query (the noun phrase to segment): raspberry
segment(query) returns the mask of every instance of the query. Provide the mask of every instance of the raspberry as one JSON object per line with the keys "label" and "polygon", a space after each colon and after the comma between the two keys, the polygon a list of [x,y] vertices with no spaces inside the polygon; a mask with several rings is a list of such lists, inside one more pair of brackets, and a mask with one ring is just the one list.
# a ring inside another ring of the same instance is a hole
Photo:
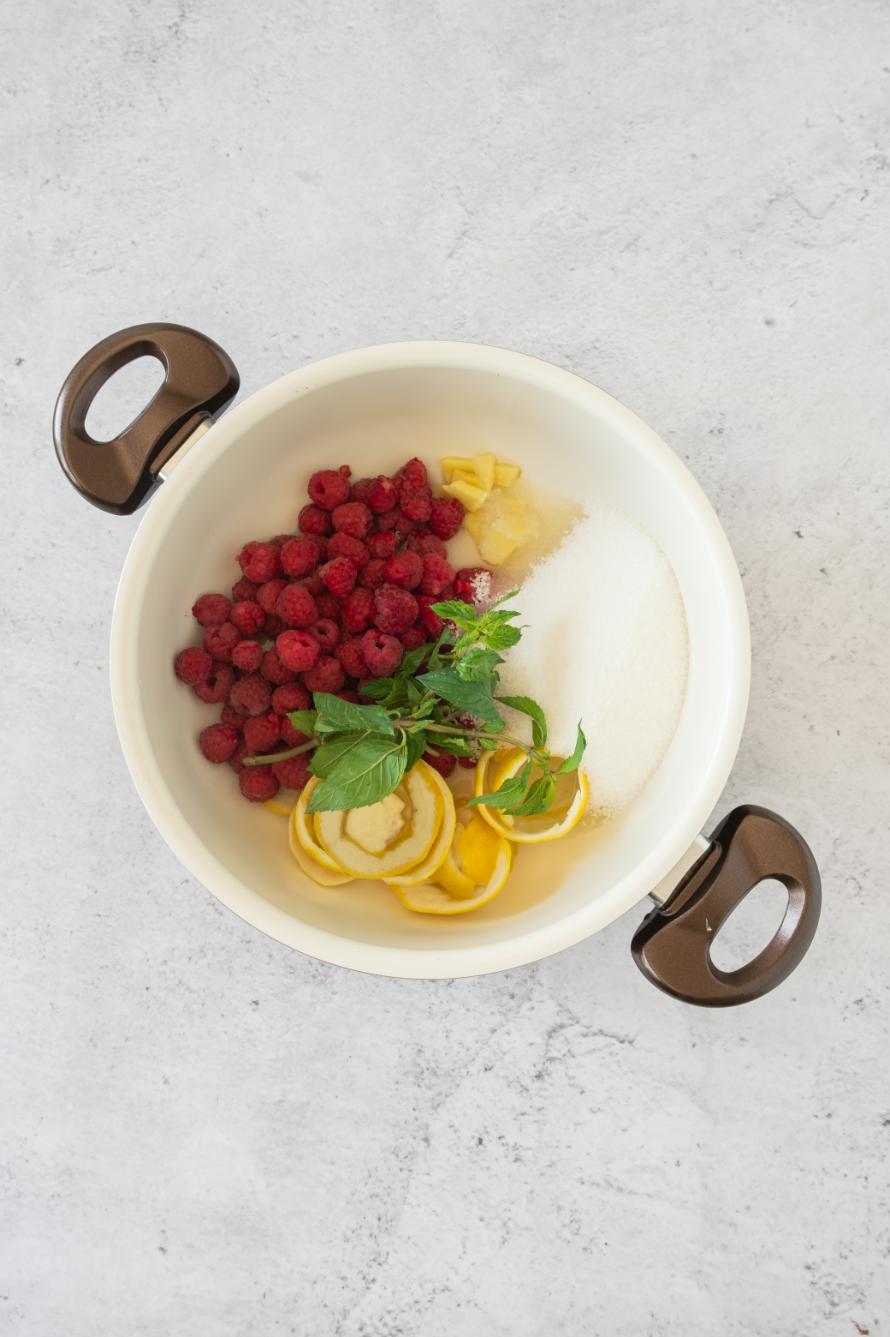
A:
{"label": "raspberry", "polygon": [[420,625],[415,624],[401,633],[400,638],[403,645],[406,650],[412,650],[425,643],[427,637]]}
{"label": "raspberry", "polygon": [[377,628],[384,632],[396,634],[405,630],[416,621],[418,614],[418,603],[412,594],[396,585],[385,583],[374,591],[375,607],[375,621]]}
{"label": "raspberry", "polygon": [[258,603],[252,601],[239,601],[233,605],[230,615],[230,620],[244,637],[251,637],[262,628],[265,622],[266,613]]}
{"label": "raspberry", "polygon": [[290,538],[282,546],[280,556],[282,569],[286,575],[293,577],[305,576],[317,566],[321,555],[321,547],[311,536],[302,535]]}
{"label": "raspberry", "polygon": [[312,632],[318,641],[324,653],[332,653],[340,638],[340,628],[335,620],[328,618],[322,618],[311,627]]}
{"label": "raspberry", "polygon": [[261,584],[276,577],[281,572],[279,551],[273,544],[266,542],[248,542],[236,557],[244,575],[249,579]]}
{"label": "raspberry", "polygon": [[429,530],[421,527],[408,536],[405,546],[411,551],[423,556],[433,554],[444,558],[447,552],[444,542]]}
{"label": "raspberry", "polygon": [[322,536],[328,534],[331,527],[330,516],[328,511],[314,505],[307,505],[301,509],[298,519],[298,528],[302,533],[317,536]]}
{"label": "raspberry", "polygon": [[472,604],[483,601],[490,595],[492,574],[486,567],[464,567],[457,571],[454,580],[455,596],[462,601]]}
{"label": "raspberry", "polygon": [[422,558],[412,551],[403,551],[392,556],[386,562],[384,572],[385,580],[404,589],[414,589],[420,584],[424,570],[424,563]]}
{"label": "raspberry", "polygon": [[339,505],[333,510],[332,519],[334,529],[359,540],[364,539],[371,527],[372,515],[368,506],[361,502],[347,502],[343,505]]}
{"label": "raspberry", "polygon": [[210,593],[201,595],[192,606],[192,614],[200,625],[207,627],[224,623],[228,620],[231,605],[230,600],[220,593]]}
{"label": "raspberry", "polygon": [[358,696],[357,692],[350,690],[342,690],[335,694],[342,700],[358,703]]}
{"label": "raspberry", "polygon": [[232,587],[231,597],[233,602],[249,600],[254,600],[259,587],[256,583],[243,576]]}
{"label": "raspberry", "polygon": [[319,658],[320,652],[319,640],[310,632],[305,630],[287,630],[277,637],[275,645],[280,661],[285,667],[297,672],[302,672],[313,667]]}
{"label": "raspberry", "polygon": [[431,511],[431,500],[428,488],[416,488],[403,483],[400,493],[399,507],[402,515],[413,522],[425,523],[430,517]]}
{"label": "raspberry", "polygon": [[242,638],[237,628],[230,622],[225,622],[218,626],[210,626],[205,631],[203,639],[203,648],[214,659],[230,662],[234,647]]}
{"label": "raspberry", "polygon": [[264,655],[260,671],[263,678],[267,682],[277,686],[293,682],[295,678],[295,673],[282,664],[277,651],[273,645]]}
{"label": "raspberry", "polygon": [[362,650],[365,663],[369,672],[376,677],[384,677],[390,675],[398,666],[402,659],[403,649],[401,642],[394,637],[375,630],[369,630],[362,638]]}
{"label": "raspberry", "polygon": [[367,670],[362,649],[363,641],[362,636],[351,636],[341,641],[337,648],[336,654],[343,668],[350,677],[359,678],[365,676]]}
{"label": "raspberry", "polygon": [[418,595],[418,603],[420,608],[419,623],[423,630],[430,639],[436,639],[444,626],[443,620],[431,609],[430,605],[440,601],[436,596],[422,594]]}
{"label": "raspberry", "polygon": [[229,664],[222,662],[215,662],[207,680],[195,684],[193,688],[194,693],[202,701],[209,704],[219,704],[226,699],[235,680],[234,671]]}
{"label": "raspberry", "polygon": [[258,671],[261,665],[264,652],[262,647],[257,640],[246,639],[239,642],[232,651],[232,664],[241,671],[251,673]]}
{"label": "raspberry", "polygon": [[338,659],[331,656],[321,656],[314,667],[302,675],[303,684],[310,692],[321,692],[334,693],[342,688],[344,681],[344,674],[343,669]]}
{"label": "raspberry", "polygon": [[311,700],[305,688],[299,682],[292,682],[278,687],[273,691],[271,699],[272,709],[280,715],[286,715],[289,711],[308,709],[311,704]]}
{"label": "raspberry", "polygon": [[[287,747],[294,747],[309,740],[307,735],[295,729],[286,715],[281,715],[281,739],[283,744]],[[307,703],[311,703],[311,699],[306,692],[306,697]],[[307,706],[298,708],[305,709],[309,707]],[[296,686],[302,684],[292,684]]]}
{"label": "raspberry", "polygon": [[198,739],[200,748],[205,758],[214,764],[222,764],[229,759],[240,741],[240,731],[231,724],[219,723],[208,726],[201,731]]}
{"label": "raspberry", "polygon": [[357,566],[349,557],[334,557],[320,568],[320,574],[329,591],[339,598],[343,598],[352,591],[355,585],[358,572]]}
{"label": "raspberry", "polygon": [[265,583],[257,589],[256,601],[267,614],[274,612],[280,594],[286,588],[287,582],[282,579],[276,579]]}
{"label": "raspberry", "polygon": [[325,588],[324,583],[316,569],[311,573],[302,579],[301,583],[306,590],[315,597],[325,592]]}
{"label": "raspberry", "polygon": [[458,758],[458,764],[465,769],[475,769],[477,762],[477,756],[463,756]]}
{"label": "raspberry", "polygon": [[372,478],[366,478],[358,480],[352,484],[350,491],[349,500],[355,502],[360,502],[366,504],[370,504],[369,498],[373,488],[377,480]]}
{"label": "raspberry", "polygon": [[305,627],[310,625],[318,619],[318,612],[315,599],[301,584],[290,584],[282,591],[277,601],[275,610],[284,622],[292,626]]}
{"label": "raspberry", "polygon": [[273,640],[285,629],[285,625],[281,618],[272,613],[267,616],[263,631],[264,638],[268,640]]}
{"label": "raspberry", "polygon": [[229,766],[239,775],[244,769],[243,760],[248,753],[247,745],[242,739],[230,757],[228,761]]}
{"label": "raspberry", "polygon": [[374,532],[368,537],[367,544],[371,557],[377,559],[386,559],[394,553],[396,545],[396,534],[391,530]]}
{"label": "raspberry", "polygon": [[212,659],[205,649],[194,646],[182,650],[174,658],[174,670],[177,677],[183,682],[190,686],[207,681],[212,670]]}
{"label": "raspberry", "polygon": [[428,477],[426,467],[420,459],[414,457],[398,470],[397,477],[408,482],[414,489],[427,485]]}
{"label": "raspberry", "polygon": [[279,785],[269,766],[250,766],[242,769],[239,775],[239,784],[242,795],[251,802],[264,802],[273,798],[278,791]]}
{"label": "raspberry", "polygon": [[241,732],[244,723],[248,717],[244,715],[233,707],[228,701],[223,706],[220,717],[221,723],[233,725]]}
{"label": "raspberry", "polygon": [[434,747],[424,753],[422,759],[439,772],[446,779],[455,769],[456,759],[454,755]]}
{"label": "raspberry", "polygon": [[416,527],[416,522],[404,514],[400,510],[396,514],[394,529],[398,539],[403,540],[407,538],[413,531]]}
{"label": "raspberry", "polygon": [[397,505],[399,494],[399,484],[394,480],[383,475],[379,475],[372,483],[372,487],[366,500],[371,510],[379,514],[393,509]]}
{"label": "raspberry", "polygon": [[310,776],[308,754],[302,754],[273,764],[272,769],[273,774],[281,786],[288,789],[299,790],[303,788]]}
{"label": "raspberry", "polygon": [[373,620],[374,610],[374,601],[372,593],[368,590],[363,588],[357,588],[350,593],[344,601],[341,609],[342,623],[348,632],[357,633],[366,630]]}
{"label": "raspberry", "polygon": [[376,515],[375,526],[377,532],[388,532],[395,529],[401,514],[395,509]]}
{"label": "raspberry", "polygon": [[235,709],[248,716],[258,716],[269,710],[270,692],[268,682],[258,674],[254,673],[243,677],[231,687],[229,694],[229,702]]}
{"label": "raspberry", "polygon": [[338,624],[340,615],[340,606],[338,600],[326,588],[323,593],[317,596],[316,601],[317,609],[319,616],[319,620],[331,620]]}
{"label": "raspberry", "polygon": [[454,575],[453,569],[446,559],[433,553],[423,557],[423,574],[421,584],[422,593],[438,597],[445,588],[453,581]]}
{"label": "raspberry", "polygon": [[328,551],[331,558],[341,556],[349,558],[360,568],[368,562],[370,555],[368,547],[360,540],[340,530],[333,535],[328,546]]}
{"label": "raspberry", "polygon": [[463,523],[465,509],[462,503],[456,498],[437,498],[432,500],[429,521],[429,527],[433,534],[443,540],[448,540],[458,533]]}
{"label": "raspberry", "polygon": [[330,512],[348,500],[350,489],[349,481],[341,472],[334,470],[321,470],[310,477],[307,490],[311,501],[324,510]]}
{"label": "raspberry", "polygon": [[245,743],[252,754],[259,755],[272,751],[280,738],[280,716],[271,710],[246,721],[243,730]]}
{"label": "raspberry", "polygon": [[359,577],[359,585],[363,588],[370,590],[376,589],[384,580],[385,561],[381,558],[372,558],[362,570]]}

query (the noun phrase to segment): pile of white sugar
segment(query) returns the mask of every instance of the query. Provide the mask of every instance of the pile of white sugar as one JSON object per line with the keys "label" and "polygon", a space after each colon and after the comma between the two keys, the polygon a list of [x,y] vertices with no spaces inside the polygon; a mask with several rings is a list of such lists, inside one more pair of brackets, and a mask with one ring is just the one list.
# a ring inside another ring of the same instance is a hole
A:
{"label": "pile of white sugar", "polygon": [[[511,605],[521,609],[522,640],[508,652],[501,673],[500,693],[531,696],[543,706],[548,721],[550,750],[567,755],[572,750],[579,718],[588,741],[583,763],[591,781],[591,811],[614,814],[633,799],[662,760],[678,723],[686,688],[689,646],[683,602],[672,567],[654,539],[616,511],[591,510],[578,520],[556,550],[533,567]],[[511,715],[509,731],[527,733],[527,723]]]}

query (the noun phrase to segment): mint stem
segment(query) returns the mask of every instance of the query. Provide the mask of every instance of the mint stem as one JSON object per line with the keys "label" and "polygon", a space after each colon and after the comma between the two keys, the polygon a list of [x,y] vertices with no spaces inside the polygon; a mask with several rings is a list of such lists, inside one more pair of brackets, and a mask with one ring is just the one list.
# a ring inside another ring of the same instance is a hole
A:
{"label": "mint stem", "polygon": [[276,753],[243,758],[243,765],[250,766],[270,764],[289,759],[310,750],[319,744],[320,739],[313,738],[304,743],[288,750]]}

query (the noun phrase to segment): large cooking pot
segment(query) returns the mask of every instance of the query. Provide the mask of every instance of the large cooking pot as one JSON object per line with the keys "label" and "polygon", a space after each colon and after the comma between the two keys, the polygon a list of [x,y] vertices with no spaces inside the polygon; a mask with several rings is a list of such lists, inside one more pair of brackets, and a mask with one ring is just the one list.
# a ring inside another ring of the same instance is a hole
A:
{"label": "large cooking pot", "polygon": [[[111,635],[111,682],[116,722],[128,766],[145,806],[164,838],[196,878],[242,918],[285,944],[328,962],[382,975],[431,979],[476,975],[526,964],[582,941],[648,896],[655,902],[632,939],[633,957],[647,978],[674,997],[713,1007],[748,1001],[774,988],[798,965],[813,938],[820,911],[820,877],[807,843],[786,820],[757,806],[737,807],[706,838],[700,834],[727,780],[742,735],[749,685],[749,629],[741,581],[726,537],[709,503],[685,467],[652,430],[607,394],[564,370],[515,352],[450,342],[399,343],[344,353],[289,373],[214,421],[239,388],[238,372],[222,348],[195,331],[167,323],[122,330],[96,345],[68,375],[57,402],[53,434],[60,462],[71,481],[90,502],[116,513],[130,513],[164,480],[131,545],[118,588]],[[188,608],[196,591],[228,586],[235,554],[245,537],[294,529],[299,493],[311,471],[348,460],[360,475],[387,471],[415,452],[432,459],[471,443],[518,461],[529,479],[618,508],[654,536],[673,564],[685,604],[691,654],[682,718],[663,762],[632,805],[618,818],[558,843],[526,849],[506,893],[472,916],[445,918],[412,915],[383,887],[363,883],[328,891],[305,879],[290,857],[280,818],[240,800],[227,768],[208,769],[192,739],[207,720],[206,706],[173,684],[171,658],[192,633]],[[787,911],[775,936],[753,961],[730,973],[715,967],[709,949],[727,918],[754,886],[770,877],[788,888]],[[86,433],[86,413],[99,388],[118,368],[145,354],[162,362],[166,378],[147,407],[122,435],[97,443]]]}

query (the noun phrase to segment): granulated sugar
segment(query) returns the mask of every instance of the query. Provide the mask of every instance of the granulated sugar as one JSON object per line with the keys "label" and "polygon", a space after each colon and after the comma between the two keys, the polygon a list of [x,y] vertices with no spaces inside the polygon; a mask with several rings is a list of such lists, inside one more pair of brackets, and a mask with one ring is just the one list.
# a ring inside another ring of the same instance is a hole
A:
{"label": "granulated sugar", "polygon": [[[501,692],[535,697],[546,710],[552,751],[567,754],[573,748],[577,724],[580,718],[588,743],[583,763],[591,782],[591,811],[613,813],[630,803],[660,762],[676,729],[685,695],[688,660],[687,630],[682,599],[671,564],[650,536],[616,511],[597,509],[578,521],[555,551],[533,567],[511,605],[522,610],[523,640],[507,654],[501,673]],[[528,726],[511,717],[511,732]]]}

